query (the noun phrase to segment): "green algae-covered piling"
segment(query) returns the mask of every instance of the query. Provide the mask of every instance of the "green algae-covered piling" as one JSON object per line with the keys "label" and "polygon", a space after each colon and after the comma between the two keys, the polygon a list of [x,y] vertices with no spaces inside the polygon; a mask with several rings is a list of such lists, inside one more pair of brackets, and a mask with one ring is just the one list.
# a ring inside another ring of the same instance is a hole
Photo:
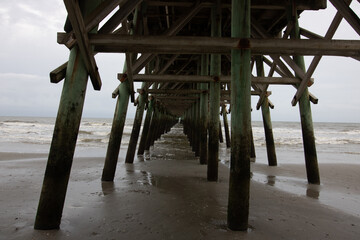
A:
{"label": "green algae-covered piling", "polygon": [[153,110],[152,118],[151,119],[149,131],[147,137],[145,146],[145,150],[149,151],[150,149],[151,144],[152,146],[153,136],[154,136],[159,116],[159,114],[156,104],[157,106],[156,101],[154,101]]}
{"label": "green algae-covered piling", "polygon": [[250,132],[251,136],[251,141],[250,139],[251,143],[250,156],[250,157],[253,162],[255,162],[256,157],[256,153],[254,141],[253,132],[251,128],[251,134]]}
{"label": "green algae-covered piling", "polygon": [[223,118],[224,127],[225,133],[226,145],[228,149],[229,147],[230,149],[231,145],[230,135],[228,122],[227,115],[227,111],[225,103],[224,105],[223,103],[221,111]]}
{"label": "green algae-covered piling", "polygon": [[154,99],[151,95],[150,98],[150,100],[148,104],[148,108],[146,114],[144,122],[143,130],[141,136],[137,154],[139,155],[143,155],[145,150],[146,142],[150,127],[151,120],[153,113],[153,109]]}
{"label": "green algae-covered piling", "polygon": [[[309,97],[309,93],[307,87],[299,100],[299,108],[301,120],[302,133],[304,150],[307,175],[308,182],[312,184],[320,184],[320,178],[318,165],[316,148],[312,117],[310,102]],[[290,20],[294,20],[295,25],[291,34],[291,38],[300,39],[300,30],[298,21],[298,17],[295,10],[295,16],[289,16]],[[305,72],[305,65],[303,56],[294,56],[294,60],[297,65]],[[293,11],[289,11],[289,13],[293,13]]]}
{"label": "green algae-covered piling", "polygon": [[[137,144],[139,136],[142,121],[145,105],[145,100],[147,95],[144,92],[139,95],[137,107],[135,116],[132,130],[130,138],[126,157],[125,162],[128,163],[133,163]],[[146,87],[145,86],[145,83],[143,83],[142,88]]]}
{"label": "green algae-covered piling", "polygon": [[[239,49],[235,49],[231,51],[231,144],[230,178],[229,183],[228,212],[228,227],[232,230],[237,230],[246,231],[248,228],[249,202],[250,172],[251,125],[251,68],[250,64],[251,58],[251,52],[246,41],[242,41]],[[250,38],[250,0],[232,0],[231,36],[237,38]]]}
{"label": "green algae-covered piling", "polygon": [[[200,96],[200,112],[199,119],[200,127],[199,125],[200,141],[199,151],[200,159],[200,164],[207,164],[208,160],[208,140],[207,136],[208,122],[208,84],[206,83],[201,83],[200,85],[200,89],[205,91]],[[206,53],[201,56],[201,75],[206,76],[209,74],[209,57]]]}
{"label": "green algae-covered piling", "polygon": [[[67,66],[65,79],[56,120],[44,178],[36,217],[35,221],[34,228],[43,230],[52,229],[58,229],[60,226],[62,214],[74,153],[81,120],[88,79],[88,72],[84,62],[84,59],[77,46],[71,48],[69,59]],[[84,2],[81,10],[83,15],[87,15],[100,4],[100,0]]]}
{"label": "green algae-covered piling", "polygon": [[[274,139],[273,135],[272,126],[268,98],[269,97],[265,96],[261,106],[262,115],[264,128],[266,145],[268,161],[268,165],[271,166],[277,166],[277,161],[275,147]],[[258,77],[264,77],[264,73],[263,58],[262,56],[257,56],[256,59],[256,63],[257,73]]]}
{"label": "green algae-covered piling", "polygon": [[[195,139],[195,156],[198,157],[200,156],[200,111],[200,103],[197,99],[194,105],[195,109],[195,120],[194,118],[195,124],[195,134],[196,132]],[[197,85],[196,83],[195,85]],[[197,86],[196,87],[197,89]]]}
{"label": "green algae-covered piling", "polygon": [[[215,81],[210,83],[209,106],[209,117],[208,128],[209,132],[208,153],[208,160],[207,177],[208,181],[218,181],[218,165],[219,143],[219,118],[220,96],[220,85],[221,61],[221,55],[217,54],[211,54],[210,69],[210,75],[214,77]],[[211,33],[212,37],[221,37],[221,6],[214,6],[211,10]]]}
{"label": "green algae-covered piling", "polygon": [[126,115],[128,107],[130,92],[128,82],[128,80],[126,80],[119,85],[119,95],[118,97],[114,115],[108,146],[102,176],[102,181],[113,181],[114,179],[120,148],[124,126],[125,125]]}
{"label": "green algae-covered piling", "polygon": [[222,129],[221,121],[219,118],[219,142],[222,143],[224,142],[223,134]]}

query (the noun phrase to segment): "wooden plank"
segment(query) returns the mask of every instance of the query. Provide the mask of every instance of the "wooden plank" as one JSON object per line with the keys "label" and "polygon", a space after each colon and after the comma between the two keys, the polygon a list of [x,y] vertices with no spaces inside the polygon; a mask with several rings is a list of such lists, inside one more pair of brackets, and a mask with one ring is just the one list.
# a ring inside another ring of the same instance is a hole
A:
{"label": "wooden plank", "polygon": [[126,52],[170,54],[203,54],[207,53],[222,54],[227,54],[234,49],[251,49],[253,54],[272,55],[270,54],[287,55],[312,55],[347,56],[358,56],[360,53],[360,40],[334,40],[312,39],[259,39],[243,38],[199,37],[177,37],[155,36],[123,36],[108,34],[90,34],[90,42],[95,46],[95,50],[99,52]]}
{"label": "wooden plank", "polygon": [[[101,3],[89,16],[85,18],[86,31],[89,32],[98,24],[118,5],[122,5],[125,0],[108,0]],[[64,44],[70,49],[76,44],[76,40],[72,31],[71,33],[58,33],[58,44]],[[50,78],[51,82],[57,83],[61,81],[65,76],[60,72],[62,71],[66,72],[66,65],[64,64],[59,67],[51,72],[51,76]],[[121,32],[117,30],[116,34],[121,34]]]}
{"label": "wooden plank", "polygon": [[[286,4],[284,4],[284,0],[271,0],[273,1],[265,0],[251,0],[251,9],[262,9],[279,10],[283,10],[286,8]],[[326,0],[315,1],[309,0],[296,1],[296,6],[298,10],[317,10],[326,8]],[[159,6],[166,7],[164,6],[179,7],[191,7],[192,1],[161,1],[145,0],[149,6]],[[204,7],[211,7],[214,3],[211,1],[203,1]],[[222,3],[221,6],[223,8],[231,8],[231,3]]]}
{"label": "wooden plank", "polygon": [[66,74],[66,70],[68,63],[68,61],[57,68],[50,72],[50,82],[53,83],[57,83],[61,81],[61,80],[65,78]]}
{"label": "wooden plank", "polygon": [[[109,14],[114,10],[117,6],[122,5],[125,0],[106,0],[101,3],[95,10],[86,17],[84,21],[85,25],[86,32],[89,32],[94,28]],[[70,49],[76,44],[76,38],[73,37],[74,35],[72,30],[66,37],[67,38],[63,39],[65,45]]]}
{"label": "wooden plank", "polygon": [[172,100],[177,100],[175,101],[181,100],[179,101],[186,100],[198,100],[199,98],[199,96],[176,96],[172,95],[164,96],[159,95],[161,96],[156,96],[156,99],[163,100],[161,99]]}
{"label": "wooden plank", "polygon": [[95,90],[101,90],[101,81],[100,77],[93,53],[90,45],[82,15],[78,4],[71,0],[64,0],[65,5],[68,13],[68,16],[72,25],[78,44],[80,51],[84,61],[86,67],[89,73],[91,81]]}
{"label": "wooden plank", "polygon": [[128,0],[127,2],[123,4],[117,12],[100,28],[98,32],[101,33],[108,33],[112,32],[118,27],[120,23],[124,21],[131,12],[135,9],[138,4],[142,2],[142,0]]}
{"label": "wooden plank", "polygon": [[[282,61],[279,56],[280,55],[273,55],[275,54],[269,56],[273,59],[273,63],[274,63],[279,66],[280,69],[277,68],[277,66],[274,70],[280,74],[282,76],[289,76],[293,77],[294,76],[289,70],[287,67]],[[259,36],[256,37],[266,37],[264,38],[270,37],[262,27],[255,22],[252,23],[253,27],[255,24]],[[312,94],[309,91],[309,97],[311,102],[315,104],[319,103],[318,102],[318,99]],[[270,62],[269,64],[269,61],[265,56],[263,61],[271,67],[272,67]],[[258,104],[257,107],[260,108],[260,103],[264,97],[265,96],[261,96],[261,99],[260,99]],[[298,87],[294,83],[293,87],[297,89]],[[273,108],[273,106],[274,105],[270,104],[270,107]]]}
{"label": "wooden plank", "polygon": [[356,13],[351,9],[345,1],[341,0],[330,0],[330,1],[334,6],[341,14],[359,35],[360,35],[360,20]]}
{"label": "wooden plank", "polygon": [[[301,83],[298,87],[297,91],[292,101],[292,106],[295,106],[299,100],[308,85],[308,79],[311,77],[319,63],[321,59],[321,56],[315,56],[310,65],[306,73],[306,75],[303,79]],[[340,24],[343,18],[339,12],[335,15],[335,16],[324,38],[322,39],[331,39],[334,35]],[[349,5],[351,1],[348,1]]]}
{"label": "wooden plank", "polygon": [[[206,83],[215,82],[214,78],[210,76],[190,75],[168,75],[162,74],[164,75],[150,74],[137,74],[133,76],[134,82],[150,82],[169,83],[173,83],[177,82],[184,83]],[[294,84],[298,84],[301,82],[299,78],[291,77],[258,77],[252,76],[252,83],[257,84],[276,84],[281,85]],[[219,81],[223,83],[231,83],[231,76],[221,76],[215,81]],[[119,78],[122,78],[123,75],[119,75]]]}
{"label": "wooden plank", "polygon": [[[181,95],[196,94],[200,94],[204,92],[203,90],[191,89],[149,89],[147,92],[150,94],[177,94]],[[142,90],[142,89],[138,89],[137,92],[143,91]]]}
{"label": "wooden plank", "polygon": [[[178,19],[180,20],[175,23],[174,23],[172,27],[166,31],[163,35],[166,36],[172,36],[177,34],[202,8],[202,4],[196,3],[192,6],[195,6],[189,11],[191,12],[186,13]],[[146,54],[142,54],[135,62],[133,68],[133,74],[137,74],[139,72],[144,68],[146,64],[150,62],[150,61],[157,55],[148,53]],[[118,74],[118,79],[121,79],[122,75]]]}
{"label": "wooden plank", "polygon": [[[226,95],[230,96],[231,94],[231,90],[221,90],[221,96],[226,96]],[[256,91],[251,91],[251,95],[256,96],[260,95],[262,92],[263,91],[254,90]],[[269,96],[273,93],[271,91],[267,91],[267,94],[265,95]]]}

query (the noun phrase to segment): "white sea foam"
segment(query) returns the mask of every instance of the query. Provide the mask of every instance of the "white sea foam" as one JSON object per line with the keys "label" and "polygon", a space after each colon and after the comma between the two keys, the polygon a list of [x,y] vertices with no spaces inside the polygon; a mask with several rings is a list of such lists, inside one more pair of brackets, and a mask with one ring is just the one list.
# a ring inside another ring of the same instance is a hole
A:
{"label": "white sea foam", "polygon": [[[4,146],[0,150],[3,150],[7,144],[28,144],[33,146],[40,145],[45,146],[51,143],[55,120],[54,118],[33,118],[11,117],[0,117],[0,144]],[[338,123],[314,123],[316,143],[321,148],[327,150],[335,149],[343,153],[360,154],[360,124]],[[80,126],[77,147],[84,151],[88,148],[99,149],[106,149],[108,144],[112,125],[112,119],[83,119]],[[275,144],[277,149],[281,148],[288,149],[302,148],[302,135],[300,123],[288,122],[273,122],[273,132]],[[263,127],[261,122],[253,122],[253,134],[256,147],[265,147],[265,136]],[[128,145],[132,128],[132,120],[126,120],[123,134],[122,143],[123,147]]]}

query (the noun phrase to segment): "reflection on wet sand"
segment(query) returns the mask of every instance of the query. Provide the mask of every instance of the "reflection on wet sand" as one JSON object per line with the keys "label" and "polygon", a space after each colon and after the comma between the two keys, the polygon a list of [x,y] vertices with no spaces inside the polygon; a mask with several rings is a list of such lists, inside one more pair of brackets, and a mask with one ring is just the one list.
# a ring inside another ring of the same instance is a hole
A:
{"label": "reflection on wet sand", "polygon": [[[319,199],[320,193],[320,186],[311,184],[307,184],[306,189],[305,195],[308,197],[315,199]],[[285,187],[286,182],[283,178],[281,186],[279,188],[285,191],[293,192],[297,194],[301,194],[303,192],[303,188],[300,186],[291,186],[291,189],[297,188],[297,187],[299,188],[298,191],[295,191],[289,189],[289,187]],[[277,179],[277,177],[272,175],[268,175],[266,184],[270,186],[275,186]]]}
{"label": "reflection on wet sand", "polygon": [[300,195],[304,195],[311,198],[315,199],[319,199],[320,195],[320,186],[318,185],[308,184],[304,183],[304,181],[300,179],[288,177],[270,175],[266,175],[258,173],[254,173],[252,179],[258,182],[262,182],[268,185],[293,194]]}
{"label": "reflection on wet sand", "polygon": [[142,185],[146,185],[155,186],[156,184],[156,180],[152,173],[145,171],[139,170],[135,170],[132,166],[132,169],[131,166],[128,169],[127,167],[126,173],[129,175],[133,175],[133,176],[138,184]]}
{"label": "reflection on wet sand", "polygon": [[315,188],[319,186],[317,186],[309,184],[306,191],[306,195],[311,198],[318,199],[319,199],[320,195],[320,190]]}
{"label": "reflection on wet sand", "polygon": [[271,186],[274,186],[275,185],[276,177],[277,176],[267,176],[267,184]]}
{"label": "reflection on wet sand", "polygon": [[115,186],[114,182],[108,182],[102,181],[101,183],[102,191],[104,195],[105,196],[110,194],[114,192],[115,190]]}

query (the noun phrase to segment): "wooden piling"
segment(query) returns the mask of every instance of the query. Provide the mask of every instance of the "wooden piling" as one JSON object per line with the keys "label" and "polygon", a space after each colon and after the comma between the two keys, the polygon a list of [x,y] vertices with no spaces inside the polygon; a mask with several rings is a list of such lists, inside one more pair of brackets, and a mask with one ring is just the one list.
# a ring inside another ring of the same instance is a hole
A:
{"label": "wooden piling", "polygon": [[144,122],[143,130],[142,132],[140,141],[137,154],[139,155],[143,155],[144,154],[146,142],[150,127],[151,119],[153,114],[153,110],[154,98],[151,96],[150,95],[150,100],[148,104],[148,107],[146,115]]}
{"label": "wooden piling", "polygon": [[[69,59],[67,66],[65,79],[56,120],[44,178],[36,217],[34,227],[36,229],[46,230],[53,229],[59,229],[61,221],[62,214],[72,163],[81,120],[88,79],[88,73],[82,57],[77,46],[71,48]],[[83,4],[81,10],[84,16],[87,15],[100,4],[100,0],[89,1]]]}
{"label": "wooden piling", "polygon": [[[208,140],[207,136],[208,122],[208,95],[207,91],[200,95],[200,113],[199,117],[200,123],[199,129],[200,137],[200,144],[199,148],[200,154],[199,152],[200,158],[200,164],[207,164],[208,160]],[[205,76],[208,75],[209,71],[209,58],[207,54],[203,54],[201,57],[201,75]],[[201,83],[200,85],[200,89],[203,90],[208,90],[208,84],[206,83]]]}
{"label": "wooden piling", "polygon": [[[218,181],[218,170],[219,138],[219,118],[220,96],[220,85],[221,63],[221,54],[212,54],[210,62],[210,74],[217,81],[210,83],[209,106],[209,117],[208,128],[209,132],[208,153],[208,160],[207,177],[208,181]],[[221,6],[214,6],[211,10],[211,33],[212,37],[221,37]],[[219,5],[221,1],[217,1],[217,5]]]}
{"label": "wooden piling", "polygon": [[[304,150],[307,175],[308,182],[312,184],[320,184],[320,177],[318,165],[316,148],[312,117],[308,88],[306,87],[305,91],[299,100],[299,108],[301,120],[302,133]],[[289,8],[289,18],[293,20],[295,24],[292,32],[290,37],[296,39],[300,38],[300,30],[299,26],[297,13]],[[294,56],[294,61],[299,67],[305,71],[305,65],[303,56]],[[291,15],[296,14],[293,16]]]}
{"label": "wooden piling", "polygon": [[[263,101],[261,107],[265,136],[267,153],[268,161],[268,165],[271,166],[277,166],[277,161],[275,147],[274,139],[273,135],[272,126],[268,98],[269,97],[265,96]],[[264,77],[264,73],[263,58],[262,56],[257,56],[256,59],[257,76],[260,77]]]}
{"label": "wooden piling", "polygon": [[[194,138],[195,144],[195,156],[198,157],[200,156],[200,131],[199,133],[200,128],[200,124],[199,120],[200,116],[199,114],[200,108],[199,109],[200,103],[198,99],[194,104],[195,112],[195,116],[194,114],[195,120],[194,118],[195,126],[195,140]],[[195,86],[197,85],[196,83]]]}
{"label": "wooden piling", "polygon": [[150,147],[153,143],[153,139],[156,131],[156,127],[158,123],[159,117],[159,113],[156,102],[154,100],[153,107],[153,112],[152,117],[150,122],[150,126],[146,141],[145,148],[145,150],[149,151],[150,149]]}
{"label": "wooden piling", "polygon": [[[128,163],[133,163],[137,144],[139,136],[142,121],[145,105],[145,101],[146,95],[147,94],[144,93],[140,94],[138,99],[138,103],[134,120],[132,131],[130,138],[126,157],[125,162]],[[146,87],[145,86],[145,83],[143,83],[142,88]]]}
{"label": "wooden piling", "polygon": [[222,130],[222,126],[220,118],[219,120],[219,142],[222,143],[224,142],[223,134]]}
{"label": "wooden piling", "polygon": [[253,132],[251,127],[251,142],[250,157],[252,162],[255,162],[256,160],[256,153],[254,141]]}
{"label": "wooden piling", "polygon": [[267,153],[268,161],[268,165],[271,166],[277,166],[277,160],[275,148],[275,144],[273,135],[271,119],[269,105],[268,99],[269,98],[265,97],[261,106],[263,121],[265,136]]}
{"label": "wooden piling", "polygon": [[119,94],[114,115],[109,141],[106,155],[105,162],[102,175],[102,181],[113,181],[114,179],[120,148],[126,117],[127,112],[130,93],[129,87],[128,80],[126,80],[119,85]]}
{"label": "wooden piling", "polygon": [[[250,65],[251,57],[251,53],[250,49],[246,48],[246,42],[242,42],[242,49],[237,49],[231,51],[231,114],[231,153],[229,189],[228,208],[228,227],[232,230],[237,230],[246,231],[248,227],[249,203],[250,169],[251,127],[251,69]],[[250,38],[250,0],[232,0],[231,37]]]}
{"label": "wooden piling", "polygon": [[224,126],[225,134],[226,144],[227,148],[231,148],[231,142],[229,128],[227,116],[227,111],[226,106],[224,103],[221,110],[222,113]]}

